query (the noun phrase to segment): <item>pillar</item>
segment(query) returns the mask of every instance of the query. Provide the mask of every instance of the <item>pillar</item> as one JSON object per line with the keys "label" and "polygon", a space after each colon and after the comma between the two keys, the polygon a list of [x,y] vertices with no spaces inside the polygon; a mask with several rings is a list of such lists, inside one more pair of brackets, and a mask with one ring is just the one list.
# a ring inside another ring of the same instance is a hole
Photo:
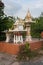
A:
{"label": "pillar", "polygon": [[26,41],[32,41],[31,35],[30,32],[30,26],[29,28],[28,26],[27,31]]}
{"label": "pillar", "polygon": [[18,35],[14,35],[14,43],[18,43],[19,42],[23,43],[23,39],[22,35],[16,36]]}
{"label": "pillar", "polygon": [[16,44],[18,41],[18,36],[16,34]]}
{"label": "pillar", "polygon": [[9,42],[10,40],[10,36],[7,32],[6,34],[6,42]]}
{"label": "pillar", "polygon": [[14,43],[16,42],[16,38],[14,34],[14,41],[13,39]]}
{"label": "pillar", "polygon": [[18,42],[20,42],[20,36],[18,36]]}
{"label": "pillar", "polygon": [[24,43],[23,42],[23,38],[21,34],[19,37],[18,35],[18,42]]}
{"label": "pillar", "polygon": [[21,34],[20,39],[20,40],[23,44],[23,38]]}

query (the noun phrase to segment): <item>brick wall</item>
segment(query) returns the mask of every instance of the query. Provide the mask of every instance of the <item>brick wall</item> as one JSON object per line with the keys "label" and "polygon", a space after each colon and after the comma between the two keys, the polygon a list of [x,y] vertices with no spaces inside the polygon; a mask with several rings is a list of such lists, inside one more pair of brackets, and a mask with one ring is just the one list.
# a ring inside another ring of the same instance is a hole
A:
{"label": "brick wall", "polygon": [[5,52],[11,54],[17,54],[19,51],[19,45],[18,45],[11,43],[0,42],[0,52]]}
{"label": "brick wall", "polygon": [[40,41],[36,42],[30,43],[30,46],[31,50],[36,50],[41,48],[43,43],[41,42],[43,41]]}
{"label": "brick wall", "polygon": [[[11,54],[15,54],[15,55],[19,53],[19,46],[24,44],[16,44],[3,42],[0,42],[0,52],[3,52]],[[41,40],[40,42],[36,42],[30,43],[30,46],[31,50],[35,50],[41,48],[42,44]]]}

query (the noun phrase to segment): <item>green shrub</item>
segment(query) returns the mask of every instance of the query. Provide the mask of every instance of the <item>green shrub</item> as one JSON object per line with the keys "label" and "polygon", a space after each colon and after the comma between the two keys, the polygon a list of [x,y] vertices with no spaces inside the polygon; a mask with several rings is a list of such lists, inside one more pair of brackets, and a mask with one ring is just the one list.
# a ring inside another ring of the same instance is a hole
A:
{"label": "green shrub", "polygon": [[35,51],[31,51],[30,46],[28,42],[24,43],[26,44],[20,46],[20,50],[18,56],[19,61],[20,60],[24,60],[22,61],[27,60],[25,61],[29,60],[34,57],[37,56],[37,52]]}
{"label": "green shrub", "polygon": [[20,46],[20,50],[18,55],[18,59],[22,59],[21,60],[23,59],[24,60],[28,57],[29,60],[30,54],[31,52],[29,43],[26,42],[26,44]]}

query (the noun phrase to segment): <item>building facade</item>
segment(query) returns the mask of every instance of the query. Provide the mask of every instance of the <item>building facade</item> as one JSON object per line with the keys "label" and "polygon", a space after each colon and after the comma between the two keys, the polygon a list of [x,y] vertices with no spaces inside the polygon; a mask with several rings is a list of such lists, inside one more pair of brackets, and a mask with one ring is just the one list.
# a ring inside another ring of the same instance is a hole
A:
{"label": "building facade", "polygon": [[5,31],[6,35],[6,42],[12,42],[16,43],[20,42],[23,43],[25,41],[31,41],[32,39],[31,38],[30,29],[31,23],[33,23],[30,12],[28,11],[24,20],[19,18],[19,20],[18,18],[14,24],[14,29],[13,30],[9,29],[8,31]]}

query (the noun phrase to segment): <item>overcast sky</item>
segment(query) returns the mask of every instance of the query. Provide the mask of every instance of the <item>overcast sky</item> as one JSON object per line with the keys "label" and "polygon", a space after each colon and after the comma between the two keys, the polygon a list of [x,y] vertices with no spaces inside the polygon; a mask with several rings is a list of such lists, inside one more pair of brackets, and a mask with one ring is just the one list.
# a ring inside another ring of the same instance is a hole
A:
{"label": "overcast sky", "polygon": [[3,1],[5,6],[4,11],[6,14],[7,15],[15,16],[15,17],[19,16],[20,18],[24,18],[28,10],[28,8],[30,12],[33,17],[38,17],[39,16],[42,11],[43,13],[43,0],[1,0]]}

